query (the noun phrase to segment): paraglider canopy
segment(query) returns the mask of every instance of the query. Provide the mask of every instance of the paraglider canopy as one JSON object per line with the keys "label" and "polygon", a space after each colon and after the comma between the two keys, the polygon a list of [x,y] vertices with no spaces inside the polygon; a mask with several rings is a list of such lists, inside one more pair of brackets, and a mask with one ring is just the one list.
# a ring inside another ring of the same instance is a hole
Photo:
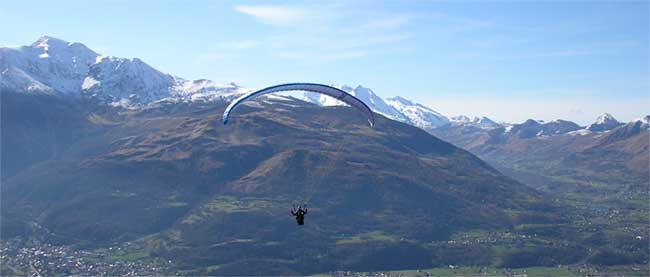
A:
{"label": "paraglider canopy", "polygon": [[268,87],[260,90],[247,93],[234,100],[225,110],[222,117],[223,124],[227,124],[231,112],[242,103],[249,99],[266,94],[283,91],[308,91],[326,95],[337,99],[355,108],[363,113],[366,116],[371,128],[374,124],[374,114],[366,104],[354,96],[344,91],[337,88],[321,84],[309,83],[289,83]]}

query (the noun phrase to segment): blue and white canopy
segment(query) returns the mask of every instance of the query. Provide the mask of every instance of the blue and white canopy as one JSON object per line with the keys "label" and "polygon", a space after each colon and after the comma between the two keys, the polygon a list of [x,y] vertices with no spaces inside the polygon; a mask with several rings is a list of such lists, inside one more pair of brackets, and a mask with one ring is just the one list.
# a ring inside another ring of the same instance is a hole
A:
{"label": "blue and white canopy", "polygon": [[222,117],[223,124],[227,124],[231,112],[243,102],[249,99],[266,94],[271,93],[285,91],[306,91],[318,93],[333,97],[361,111],[366,116],[371,128],[374,124],[374,114],[366,104],[354,96],[344,91],[337,88],[321,84],[309,83],[289,83],[269,87],[256,91],[245,94],[234,100],[225,110]]}

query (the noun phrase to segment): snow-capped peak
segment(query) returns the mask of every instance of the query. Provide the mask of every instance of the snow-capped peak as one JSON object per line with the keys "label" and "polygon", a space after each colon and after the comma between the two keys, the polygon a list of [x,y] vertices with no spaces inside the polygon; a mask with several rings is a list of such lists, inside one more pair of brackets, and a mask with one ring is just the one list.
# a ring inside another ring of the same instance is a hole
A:
{"label": "snow-capped peak", "polygon": [[30,45],[17,48],[0,47],[0,88],[18,92],[36,92],[77,97],[88,96],[120,103],[147,102],[157,101],[166,98],[177,98],[183,100],[198,99],[202,100],[220,98],[221,94],[228,95],[235,93],[241,93],[241,89],[235,85],[219,85],[207,80],[189,81],[159,71],[137,58],[131,59],[100,55],[82,44],[75,42],[71,43],[64,40],[48,36],[43,36]]}
{"label": "snow-capped peak", "polygon": [[587,126],[586,129],[592,131],[598,132],[599,131],[604,131],[613,129],[623,124],[618,121],[612,115],[608,113],[604,113],[597,118],[595,122]]}
{"label": "snow-capped peak", "polygon": [[39,57],[43,58],[46,57],[55,57],[63,61],[74,60],[73,62],[78,62],[81,60],[86,63],[92,63],[92,58],[95,58],[100,55],[90,49],[83,44],[75,42],[73,43],[60,39],[49,36],[43,36],[27,47],[22,47],[23,50],[29,51],[40,52]]}
{"label": "snow-capped peak", "polygon": [[612,115],[608,113],[604,113],[597,118],[595,123],[598,124],[606,124],[610,122],[618,122]]}
{"label": "snow-capped peak", "polygon": [[42,36],[33,43],[32,42],[31,47],[35,48],[39,48],[46,49],[51,47],[56,48],[61,48],[66,47],[70,45],[70,43],[64,40],[56,38],[49,36]]}
{"label": "snow-capped peak", "polygon": [[[43,36],[30,45],[18,48],[0,47],[0,88],[5,88],[17,92],[37,92],[63,96],[95,98],[114,106],[128,107],[137,107],[150,103],[186,101],[209,101],[234,98],[247,90],[235,84],[219,84],[206,79],[188,80],[161,72],[137,58],[124,58],[100,55],[81,43],[71,42],[49,36]],[[376,94],[372,89],[359,85],[355,87],[344,84],[335,86],[355,96],[368,105],[373,111],[389,118],[425,128],[434,128],[448,122],[447,118],[431,109],[401,97],[396,97],[386,101]],[[306,92],[298,98],[321,105],[344,105],[339,100],[322,95]]]}
{"label": "snow-capped peak", "polygon": [[[333,85],[334,86],[353,95],[358,98],[371,108],[375,112],[383,115],[389,118],[416,126],[425,129],[435,128],[443,125],[449,122],[447,118],[439,113],[427,107],[398,96],[391,98],[384,99],[377,95],[372,89],[359,85],[354,88],[348,84],[338,85]],[[320,94],[309,92],[305,92],[298,95],[296,98],[322,106],[326,106],[345,105],[337,99]]]}
{"label": "snow-capped peak", "polygon": [[35,87],[39,87],[43,90],[50,91],[56,91],[64,94],[76,96],[80,95],[79,91],[84,79],[88,72],[91,65],[95,63],[98,54],[91,50],[81,43],[72,43],[59,39],[47,36],[43,36],[29,46],[25,46],[18,48],[0,48],[0,72],[4,72],[0,83],[0,87],[21,91],[30,91]]}
{"label": "snow-capped peak", "polygon": [[[359,85],[351,91],[358,98],[365,98],[369,99],[374,100],[379,97],[374,93],[374,91],[368,88]],[[349,89],[350,87],[351,86],[344,85],[340,88],[345,89]]]}

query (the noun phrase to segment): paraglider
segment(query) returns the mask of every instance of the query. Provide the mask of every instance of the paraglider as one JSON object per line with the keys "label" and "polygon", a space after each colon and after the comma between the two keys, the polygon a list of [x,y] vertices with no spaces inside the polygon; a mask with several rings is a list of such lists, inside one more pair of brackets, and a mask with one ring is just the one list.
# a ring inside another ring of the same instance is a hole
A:
{"label": "paraglider", "polygon": [[354,96],[344,91],[337,88],[321,84],[309,83],[289,83],[269,87],[256,91],[245,94],[234,100],[225,110],[222,117],[223,124],[227,124],[232,111],[242,103],[248,100],[265,94],[284,91],[307,91],[327,95],[335,98],[355,108],[363,113],[366,117],[371,127],[374,125],[374,114],[366,104]]}
{"label": "paraglider", "polygon": [[[360,111],[366,118],[370,126],[374,127],[374,114],[364,102],[352,95],[344,91],[337,88],[325,85],[312,83],[289,83],[269,87],[259,90],[247,93],[239,97],[229,104],[223,113],[222,117],[222,121],[224,125],[228,123],[229,117],[233,110],[246,101],[255,97],[271,93],[285,91],[305,91],[318,93],[333,97],[343,102]],[[290,215],[295,216],[298,225],[304,225],[304,221],[307,210],[306,206],[299,205],[297,209],[294,205]],[[342,147],[345,142],[340,142]],[[340,148],[336,151],[339,152]]]}

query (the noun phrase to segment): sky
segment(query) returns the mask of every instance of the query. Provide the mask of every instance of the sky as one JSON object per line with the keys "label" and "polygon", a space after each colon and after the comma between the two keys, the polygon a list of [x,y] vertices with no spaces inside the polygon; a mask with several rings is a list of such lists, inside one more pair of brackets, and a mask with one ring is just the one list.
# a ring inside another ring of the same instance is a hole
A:
{"label": "sky", "polygon": [[521,122],[529,118],[548,120],[562,118],[585,124],[593,122],[598,115],[607,112],[626,122],[650,113],[649,30],[649,1],[643,1],[440,1],[218,1],[112,1],[4,1],[0,8],[0,46],[28,45],[44,34],[70,41],[83,43],[101,54],[130,58],[137,57],[163,72],[189,79],[209,79],[223,83],[234,82],[245,87],[258,88],[286,82],[314,82],[334,84],[364,85],[383,97],[401,96],[426,105],[447,116],[464,115],[487,116],[498,121]]}

